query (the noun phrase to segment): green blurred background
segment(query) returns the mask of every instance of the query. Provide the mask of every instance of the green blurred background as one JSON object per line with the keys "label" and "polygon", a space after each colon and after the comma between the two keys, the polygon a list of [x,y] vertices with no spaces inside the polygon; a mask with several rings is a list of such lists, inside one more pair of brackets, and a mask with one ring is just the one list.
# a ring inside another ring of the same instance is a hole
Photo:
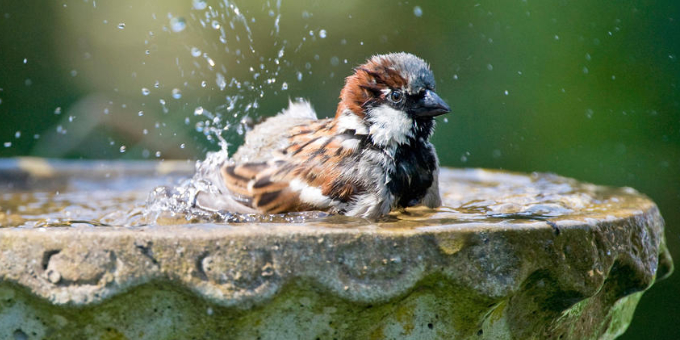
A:
{"label": "green blurred background", "polygon": [[[360,63],[373,54],[394,51],[413,52],[430,62],[438,83],[438,93],[451,105],[454,113],[440,119],[434,140],[444,166],[496,168],[527,172],[551,172],[599,184],[634,187],[657,201],[666,220],[668,244],[675,259],[680,261],[680,107],[678,93],[680,70],[680,4],[676,1],[517,1],[489,2],[463,1],[270,1],[114,0],[0,1],[0,158],[27,155],[58,158],[201,159],[207,151],[216,149],[215,128],[234,148],[241,140],[238,123],[242,118],[272,115],[287,105],[288,98],[310,98],[320,116],[333,115],[343,80]],[[624,339],[680,339],[680,275],[675,275],[646,292]]]}

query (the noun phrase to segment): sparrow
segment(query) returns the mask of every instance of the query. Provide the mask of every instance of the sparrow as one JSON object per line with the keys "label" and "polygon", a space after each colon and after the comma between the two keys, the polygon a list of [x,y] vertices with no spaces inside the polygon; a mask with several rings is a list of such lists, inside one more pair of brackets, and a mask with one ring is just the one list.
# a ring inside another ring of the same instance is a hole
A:
{"label": "sparrow", "polygon": [[392,210],[419,205],[434,208],[442,205],[438,184],[439,165],[435,149],[429,140],[435,128],[435,117],[450,112],[450,108],[435,92],[435,80],[428,64],[414,55],[402,52],[374,56],[355,69],[355,73],[347,77],[334,118],[320,119],[307,101],[291,102],[287,109],[255,126],[245,135],[245,142],[233,155],[204,176],[211,184],[209,189],[200,190],[195,197],[194,206],[209,211],[227,211],[231,213],[258,213],[271,214],[302,211],[318,211],[374,219],[386,215]]}

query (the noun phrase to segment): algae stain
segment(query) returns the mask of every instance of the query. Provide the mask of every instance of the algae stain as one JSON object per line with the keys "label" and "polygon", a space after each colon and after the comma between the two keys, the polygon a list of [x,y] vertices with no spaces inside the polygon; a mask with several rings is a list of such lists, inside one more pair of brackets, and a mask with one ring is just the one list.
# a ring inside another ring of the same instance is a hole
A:
{"label": "algae stain", "polygon": [[402,327],[404,331],[404,335],[410,335],[413,331],[415,327],[414,322],[414,312],[411,306],[406,305],[404,306],[399,306],[394,315],[396,319]]}
{"label": "algae stain", "polygon": [[128,340],[128,338],[122,333],[115,329],[111,328],[107,328],[103,334],[101,335],[100,340]]}
{"label": "algae stain", "polygon": [[489,318],[489,320],[493,323],[497,322],[499,320],[504,316],[507,305],[508,300],[502,300],[491,312]]}
{"label": "algae stain", "polygon": [[438,235],[437,240],[437,244],[442,252],[447,255],[453,255],[460,251],[464,247],[466,243],[465,239],[459,236],[451,235]]}
{"label": "algae stain", "polygon": [[370,333],[369,338],[371,340],[380,340],[385,338],[384,331],[384,325],[380,325],[380,326],[376,328]]}
{"label": "algae stain", "polygon": [[0,300],[6,300],[4,301],[10,300],[14,298],[16,294],[15,290],[12,289],[7,287],[3,287],[1,288],[0,289]]}

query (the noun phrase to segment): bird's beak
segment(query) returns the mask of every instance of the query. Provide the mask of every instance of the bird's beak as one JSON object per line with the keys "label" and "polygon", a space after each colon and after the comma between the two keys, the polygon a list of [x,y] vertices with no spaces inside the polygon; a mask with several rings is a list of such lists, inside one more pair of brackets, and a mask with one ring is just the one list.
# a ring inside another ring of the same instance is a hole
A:
{"label": "bird's beak", "polygon": [[412,112],[418,117],[433,117],[441,115],[447,113],[451,111],[450,107],[433,91],[429,90],[426,90],[423,96],[414,106]]}

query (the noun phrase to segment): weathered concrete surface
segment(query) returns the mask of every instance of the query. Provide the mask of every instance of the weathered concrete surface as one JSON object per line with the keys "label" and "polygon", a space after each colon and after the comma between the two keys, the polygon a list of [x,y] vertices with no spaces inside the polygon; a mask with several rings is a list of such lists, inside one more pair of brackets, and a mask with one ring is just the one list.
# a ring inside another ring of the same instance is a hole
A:
{"label": "weathered concrete surface", "polygon": [[[0,228],[0,339],[486,339],[612,339],[624,332],[643,291],[672,271],[672,262],[664,246],[663,221],[654,203],[631,190],[621,191],[606,199],[607,209],[586,209],[546,220],[523,219],[516,215],[503,218],[429,223],[437,214],[408,225],[388,222],[339,227],[327,223],[234,225],[203,224],[123,228]],[[481,188],[505,179],[504,174],[480,171],[457,175],[474,177]],[[447,197],[452,202],[479,194],[467,187],[468,193],[453,193]],[[444,182],[456,177],[456,170],[443,174]]]}

